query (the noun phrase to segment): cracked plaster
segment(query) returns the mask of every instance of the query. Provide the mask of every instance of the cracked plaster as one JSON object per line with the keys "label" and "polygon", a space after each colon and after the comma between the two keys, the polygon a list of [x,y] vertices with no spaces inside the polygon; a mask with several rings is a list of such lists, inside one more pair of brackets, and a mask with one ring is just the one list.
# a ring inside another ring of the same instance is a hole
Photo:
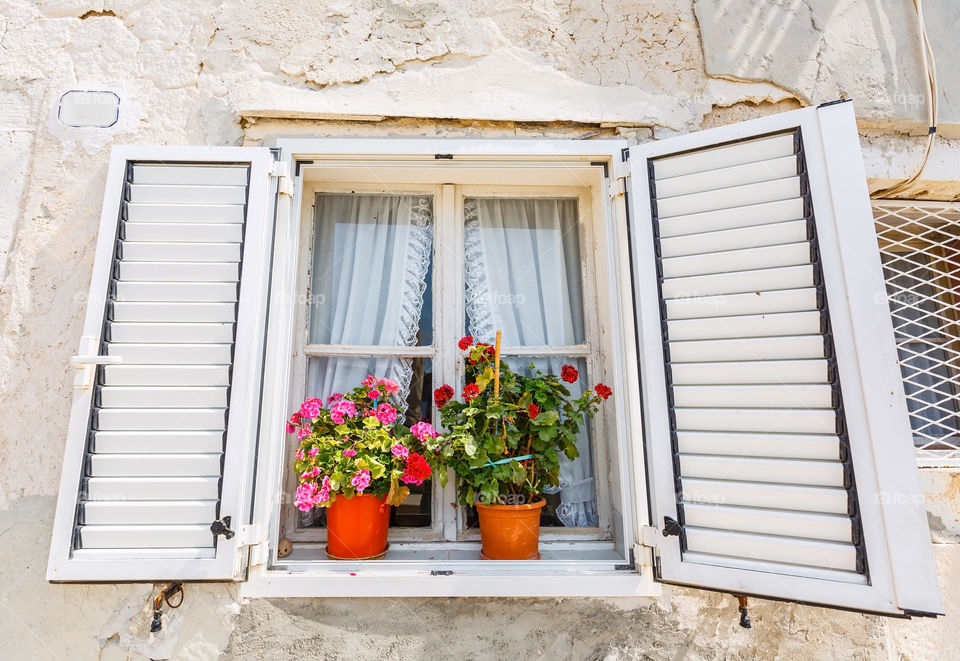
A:
{"label": "cracked plaster", "polygon": [[[49,585],[43,578],[72,377],[66,363],[78,342],[110,144],[248,144],[270,134],[470,137],[615,136],[644,140],[777,111],[843,91],[857,97],[862,120],[877,129],[862,138],[870,176],[899,176],[918,155],[918,142],[882,130],[899,116],[889,100],[908,88],[875,73],[874,58],[862,45],[883,46],[880,58],[909,73],[912,55],[894,49],[900,38],[874,42],[848,1],[826,16],[816,0],[803,38],[823,29],[822,66],[798,65],[800,86],[785,79],[780,60],[795,56],[789,49],[767,62],[758,80],[742,82],[712,68],[711,44],[702,45],[692,2],[453,0],[441,3],[334,0],[326,3],[180,0],[0,0],[0,221],[0,546],[0,649],[5,659],[292,658],[323,653],[330,659],[409,658],[431,653],[466,659],[505,655],[521,658],[807,659],[811,657],[931,659],[953,651],[958,632],[960,553],[954,471],[923,471],[948,617],[933,621],[897,622],[794,605],[758,601],[750,634],[737,629],[735,603],[727,596],[669,588],[661,600],[240,600],[230,585],[190,586],[183,609],[167,614],[163,634],[148,635],[151,585]],[[56,124],[53,109],[63,91],[79,87],[116,89],[122,97],[121,122],[109,131],[73,129]],[[930,175],[955,181],[957,144],[940,140]],[[889,99],[886,106],[862,106],[866,93]],[[946,51],[941,60],[956,68],[956,56]],[[356,115],[384,121],[345,122]]]}

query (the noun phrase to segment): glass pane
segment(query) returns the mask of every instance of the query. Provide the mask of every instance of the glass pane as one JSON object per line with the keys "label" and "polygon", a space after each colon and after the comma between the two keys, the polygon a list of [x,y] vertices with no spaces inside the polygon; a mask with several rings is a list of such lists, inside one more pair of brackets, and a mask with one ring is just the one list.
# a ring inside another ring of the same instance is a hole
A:
{"label": "glass pane", "polygon": [[[381,358],[319,357],[308,359],[307,397],[318,397],[325,401],[331,393],[348,391],[357,386],[367,374],[390,378],[402,386],[400,393],[391,399],[400,413],[399,420],[409,426],[423,419],[429,420],[432,403],[432,360],[427,358]],[[394,508],[391,517],[391,526],[402,527],[427,527],[431,526],[432,484],[428,478],[421,486],[410,485],[411,495],[398,507]],[[314,509],[308,512],[299,512],[300,527],[323,527],[325,523],[325,510]]]}
{"label": "glass pane", "polygon": [[[560,486],[548,489],[543,495],[548,504],[541,510],[541,527],[593,527],[598,525],[595,487],[592,466],[592,455],[590,425],[588,419],[581,427],[578,442],[579,457],[571,462],[562,456],[560,471]],[[579,372],[579,379],[572,384],[566,384],[573,398],[580,396],[585,390],[591,387],[586,370],[586,362],[584,358],[542,357],[502,357],[515,373],[530,375],[530,363],[544,373],[560,374],[562,365],[572,364]],[[469,529],[478,525],[475,508],[469,506],[466,510],[466,524]]]}
{"label": "glass pane", "polygon": [[309,297],[309,344],[325,344],[411,346],[430,342],[419,333],[425,295],[432,277],[433,198],[426,195],[317,194],[315,208],[313,251]]}
{"label": "glass pane", "polygon": [[466,328],[479,341],[493,342],[495,330],[502,330],[502,342],[507,346],[532,346],[580,344],[584,342],[583,298],[577,200],[570,198],[468,198],[464,200],[465,240]]}

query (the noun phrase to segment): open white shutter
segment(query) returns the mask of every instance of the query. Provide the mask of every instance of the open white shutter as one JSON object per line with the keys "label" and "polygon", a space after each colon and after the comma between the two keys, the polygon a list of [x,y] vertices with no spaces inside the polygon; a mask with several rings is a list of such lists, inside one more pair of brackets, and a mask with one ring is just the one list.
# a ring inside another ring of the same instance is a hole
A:
{"label": "open white shutter", "polygon": [[653,521],[661,529],[656,548],[658,578],[665,582],[898,615],[942,613],[928,528],[916,473],[916,465],[852,105],[844,103],[806,109],[630,148],[631,233],[645,438]]}
{"label": "open white shutter", "polygon": [[80,353],[73,360],[76,380],[48,570],[51,581],[234,579],[241,575],[241,535],[211,531],[213,522],[230,517],[229,528],[236,533],[248,521],[259,404],[270,246],[270,150],[263,148],[219,147],[122,147],[112,152]]}

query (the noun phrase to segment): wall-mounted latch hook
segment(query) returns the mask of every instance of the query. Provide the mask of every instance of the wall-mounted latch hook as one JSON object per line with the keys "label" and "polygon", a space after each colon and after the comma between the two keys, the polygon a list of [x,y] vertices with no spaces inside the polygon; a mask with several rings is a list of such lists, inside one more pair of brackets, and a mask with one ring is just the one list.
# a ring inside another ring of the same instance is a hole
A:
{"label": "wall-mounted latch hook", "polygon": [[[184,598],[183,584],[179,582],[175,582],[167,585],[166,587],[162,588],[160,593],[154,600],[154,607],[153,618],[150,629],[150,633],[156,633],[162,631],[162,606],[165,602],[169,608],[174,609],[178,608],[182,605]],[[170,599],[179,593],[181,598],[175,605],[170,603]]]}
{"label": "wall-mounted latch hook", "polygon": [[744,595],[735,595],[738,600],[738,606],[740,617],[739,625],[743,628],[747,629],[751,628],[751,621],[748,614],[748,598]]}

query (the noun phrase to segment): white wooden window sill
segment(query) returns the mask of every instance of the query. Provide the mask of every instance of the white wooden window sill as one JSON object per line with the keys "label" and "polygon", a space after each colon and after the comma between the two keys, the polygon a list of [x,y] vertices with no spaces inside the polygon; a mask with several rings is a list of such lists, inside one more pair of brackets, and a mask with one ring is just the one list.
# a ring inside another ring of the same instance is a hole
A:
{"label": "white wooden window sill", "polygon": [[590,552],[543,548],[540,561],[486,561],[477,559],[477,549],[462,548],[449,551],[391,549],[384,560],[355,562],[320,560],[322,550],[302,549],[269,568],[257,567],[250,570],[248,580],[239,587],[243,597],[594,597],[659,597],[662,593],[661,584],[654,582],[650,568],[631,568],[616,552],[599,550]]}

